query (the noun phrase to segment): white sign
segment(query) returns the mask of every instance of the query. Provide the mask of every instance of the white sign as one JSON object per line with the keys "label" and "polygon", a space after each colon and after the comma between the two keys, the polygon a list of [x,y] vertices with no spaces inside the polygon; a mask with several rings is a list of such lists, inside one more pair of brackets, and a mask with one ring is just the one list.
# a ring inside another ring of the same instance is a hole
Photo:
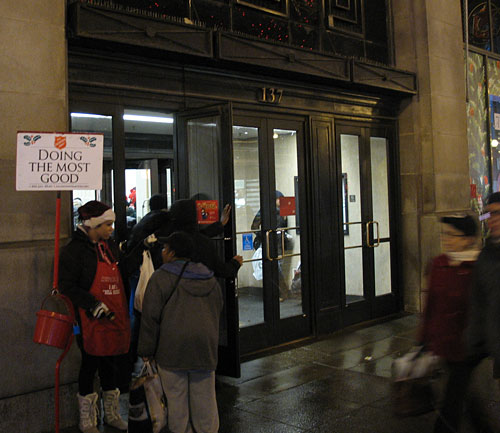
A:
{"label": "white sign", "polygon": [[102,190],[103,134],[83,133],[52,133],[30,132],[17,132],[17,153],[16,190],[20,191],[27,190],[71,190],[75,189],[84,190]]}

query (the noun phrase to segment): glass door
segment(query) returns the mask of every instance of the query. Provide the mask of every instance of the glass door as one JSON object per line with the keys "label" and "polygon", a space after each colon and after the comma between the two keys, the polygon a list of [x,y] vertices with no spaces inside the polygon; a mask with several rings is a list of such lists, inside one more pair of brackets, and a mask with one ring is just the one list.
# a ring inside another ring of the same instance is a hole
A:
{"label": "glass door", "polygon": [[303,145],[302,123],[265,118],[239,117],[234,118],[233,133],[233,160],[234,174],[236,241],[237,253],[244,257],[244,263],[238,274],[237,285],[239,316],[240,340],[242,353],[247,353],[305,336],[310,334],[310,322],[306,307],[308,304],[303,275],[307,273],[302,263],[300,218],[301,176],[303,168],[299,162],[304,160],[298,157]]}
{"label": "glass door", "polygon": [[344,325],[370,319],[392,312],[396,307],[393,285],[393,257],[392,253],[393,241],[391,234],[391,192],[389,187],[390,169],[389,144],[390,140],[389,129],[337,125],[337,143],[339,143],[340,163],[339,183],[341,194],[343,254],[343,293]]}
{"label": "glass door", "polygon": [[[180,113],[176,115],[176,138],[175,142],[176,162],[176,198],[192,198],[217,201],[220,213],[225,204],[232,204],[234,200],[231,149],[231,124],[232,110],[230,104],[213,106]],[[235,291],[235,281],[228,279],[220,279],[219,282],[223,291],[224,299],[224,306],[220,324],[218,373],[235,377],[239,377],[240,371],[238,321],[238,309]],[[217,253],[227,261],[236,254],[235,249],[232,224],[226,224],[224,235],[214,239],[217,247]]]}
{"label": "glass door", "polygon": [[[131,109],[118,107],[114,110],[104,106],[102,111],[114,113],[110,115],[100,114],[98,105],[95,111],[86,109],[71,112],[71,131],[76,132],[94,131],[104,133],[103,178],[103,189],[99,191],[73,191],[73,204],[74,210],[87,201],[96,199],[101,200],[113,206],[117,215],[116,226],[120,241],[127,237],[132,227],[149,211],[149,200],[153,194],[163,194],[167,200],[171,195],[171,183],[173,160],[173,117],[171,113],[156,110]],[[77,224],[76,215],[74,211],[74,224]]]}

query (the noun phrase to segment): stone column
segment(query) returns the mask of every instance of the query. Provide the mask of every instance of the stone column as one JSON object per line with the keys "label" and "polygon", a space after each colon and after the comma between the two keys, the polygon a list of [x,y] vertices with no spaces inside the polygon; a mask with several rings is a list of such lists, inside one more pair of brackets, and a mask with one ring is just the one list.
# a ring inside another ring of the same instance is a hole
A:
{"label": "stone column", "polygon": [[[15,188],[16,162],[16,133],[20,130],[47,131],[66,131],[68,126],[67,79],[67,55],[65,35],[65,0],[1,0],[0,5],[0,119],[2,138],[0,142],[0,171],[2,179],[0,183],[0,281],[1,292],[0,361],[0,431],[33,432],[48,431],[54,428],[54,367],[61,350],[35,344],[32,340],[38,310],[44,297],[49,294],[52,286],[56,192],[17,192]],[[76,419],[74,398],[75,386],[62,386],[61,395],[61,426],[67,425],[70,418],[73,424]],[[61,383],[75,382],[78,351],[73,348],[61,368]],[[62,206],[62,236],[68,238],[70,205],[66,192]],[[69,389],[72,396],[66,395]]]}
{"label": "stone column", "polygon": [[439,219],[440,215],[469,210],[469,184],[465,86],[465,71],[460,2],[453,0],[393,0],[393,7],[395,51],[396,67],[416,72],[418,77],[418,95],[403,102],[399,122],[401,182],[403,265],[403,283],[405,310],[414,312],[421,310],[421,295],[425,287],[425,269],[430,259],[439,252]]}

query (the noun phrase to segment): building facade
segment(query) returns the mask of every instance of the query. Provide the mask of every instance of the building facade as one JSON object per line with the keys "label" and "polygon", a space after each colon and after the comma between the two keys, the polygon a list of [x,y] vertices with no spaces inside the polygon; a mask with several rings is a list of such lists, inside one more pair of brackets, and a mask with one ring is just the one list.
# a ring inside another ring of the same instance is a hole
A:
{"label": "building facade", "polygon": [[[153,193],[165,193],[171,201],[195,196],[234,206],[223,237],[214,240],[222,256],[244,255],[245,262],[236,281],[223,281],[226,299],[220,346],[220,373],[238,375],[240,361],[273,347],[335,331],[350,325],[404,311],[419,312],[425,264],[439,250],[439,215],[469,209],[471,188],[467,134],[467,101],[461,7],[457,2],[413,1],[216,0],[181,2],[89,1],[63,3],[46,0],[26,8],[24,2],[6,1],[0,7],[3,35],[0,98],[4,136],[1,153],[5,205],[0,212],[2,268],[5,289],[2,364],[3,370],[0,404],[9,417],[1,421],[1,429],[14,428],[32,432],[50,430],[52,421],[54,366],[60,351],[32,343],[37,310],[51,289],[56,193],[15,191],[16,131],[50,131],[99,132],[104,134],[103,190],[62,193],[62,242],[68,240],[74,223],[73,210],[94,196],[113,205],[117,215],[116,238],[125,240],[131,225],[147,211],[147,200]],[[62,367],[62,426],[75,423],[74,393],[79,354],[74,346]]]}

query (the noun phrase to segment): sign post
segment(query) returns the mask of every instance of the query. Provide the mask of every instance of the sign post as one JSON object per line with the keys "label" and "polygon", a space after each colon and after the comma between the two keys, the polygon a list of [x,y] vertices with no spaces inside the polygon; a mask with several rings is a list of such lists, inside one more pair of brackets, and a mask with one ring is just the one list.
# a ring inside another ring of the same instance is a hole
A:
{"label": "sign post", "polygon": [[[32,132],[17,132],[16,191],[57,191],[56,207],[54,265],[52,295],[58,295],[59,245],[61,194],[62,190],[84,189],[97,190],[102,189],[103,134],[81,133],[54,133]],[[59,373],[61,362],[68,352],[74,338],[70,338],[65,349],[56,362],[55,375],[55,432],[59,433]]]}

